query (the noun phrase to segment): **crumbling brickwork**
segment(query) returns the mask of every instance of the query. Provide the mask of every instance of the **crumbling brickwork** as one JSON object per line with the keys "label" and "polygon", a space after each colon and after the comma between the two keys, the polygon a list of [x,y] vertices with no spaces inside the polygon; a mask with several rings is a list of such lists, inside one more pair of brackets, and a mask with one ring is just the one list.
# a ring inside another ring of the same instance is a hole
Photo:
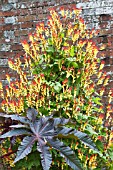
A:
{"label": "crumbling brickwork", "polygon": [[[0,74],[0,81],[5,79],[5,75],[8,71],[9,74],[11,71],[8,67],[7,63],[7,59],[9,58],[13,58],[17,55],[22,55],[23,53],[21,44],[21,40],[26,39],[28,38],[28,34],[34,31],[37,23],[42,20],[46,20],[49,13],[49,8],[55,6],[58,8],[63,5],[67,6],[71,4],[76,4],[78,8],[79,7],[82,7],[82,16],[87,24],[87,28],[90,29],[94,27],[95,29],[99,29],[99,35],[94,39],[97,43],[97,45],[105,44],[106,49],[99,53],[99,57],[104,58],[106,64],[105,68],[107,72],[107,74],[111,74],[111,79],[109,87],[113,87],[113,81],[112,77],[113,73],[113,0],[0,0]],[[15,73],[11,73],[13,77],[13,75]]]}

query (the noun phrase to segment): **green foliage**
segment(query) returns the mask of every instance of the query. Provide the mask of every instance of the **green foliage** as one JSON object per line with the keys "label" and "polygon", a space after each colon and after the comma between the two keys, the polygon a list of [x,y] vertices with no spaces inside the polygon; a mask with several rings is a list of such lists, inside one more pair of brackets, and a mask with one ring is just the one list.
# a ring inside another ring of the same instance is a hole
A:
{"label": "green foliage", "polygon": [[12,170],[14,170],[21,169],[23,166],[23,169],[30,170],[35,170],[39,169],[42,170],[40,160],[40,155],[35,151],[29,154],[29,155],[18,162],[16,163],[14,167],[12,167]]}

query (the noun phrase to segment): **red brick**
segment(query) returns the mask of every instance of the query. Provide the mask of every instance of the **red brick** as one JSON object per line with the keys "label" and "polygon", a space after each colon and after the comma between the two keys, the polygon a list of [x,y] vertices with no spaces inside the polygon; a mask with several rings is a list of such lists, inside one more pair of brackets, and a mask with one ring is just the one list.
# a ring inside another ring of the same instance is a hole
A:
{"label": "red brick", "polygon": [[22,50],[22,48],[23,50],[22,45],[14,44],[11,46],[11,48],[13,51]]}
{"label": "red brick", "polygon": [[102,14],[101,16],[100,14],[99,20],[102,21],[107,21],[111,20],[112,16],[111,18],[111,15],[107,14]]}
{"label": "red brick", "polygon": [[11,56],[14,57],[15,53],[13,52],[7,51],[9,52],[0,51],[0,58],[7,58]]}
{"label": "red brick", "polygon": [[14,25],[13,25],[12,29],[15,30],[19,30],[20,28],[20,24],[18,23]]}
{"label": "red brick", "polygon": [[13,11],[2,11],[4,12],[0,12],[0,17],[6,17],[15,16],[15,12]]}
{"label": "red brick", "polygon": [[0,24],[4,24],[4,18],[2,17],[0,17]]}
{"label": "red brick", "polygon": [[2,44],[6,43],[5,39],[1,38],[0,40],[0,44]]}
{"label": "red brick", "polygon": [[104,29],[102,29],[99,31],[99,35],[108,35],[113,33],[113,30],[109,29],[108,30]]}
{"label": "red brick", "polygon": [[0,58],[8,59],[9,58],[15,58],[16,55],[21,55],[19,56],[24,55],[25,52],[22,50],[24,49],[20,50],[19,49],[15,51],[10,52],[12,51],[4,52],[5,51],[0,51]]}
{"label": "red brick", "polygon": [[3,32],[1,30],[0,32],[0,38],[4,37],[3,36]]}
{"label": "red brick", "polygon": [[113,90],[113,81],[109,82],[109,88],[112,88]]}
{"label": "red brick", "polygon": [[110,52],[110,56],[113,56],[113,49],[111,49]]}
{"label": "red brick", "polygon": [[113,65],[109,66],[105,66],[104,69],[107,73],[108,72],[112,71],[113,73]]}
{"label": "red brick", "polygon": [[103,22],[99,24],[100,28],[102,29],[107,28],[108,22]]}
{"label": "red brick", "polygon": [[8,25],[3,25],[3,30],[12,30],[12,26],[14,25],[10,24],[6,24]]}
{"label": "red brick", "polygon": [[1,66],[0,68],[0,74],[1,72],[0,76],[0,80],[4,79],[6,74],[7,73],[8,73],[12,70],[6,67],[2,68]]}
{"label": "red brick", "polygon": [[101,51],[98,53],[98,57],[100,57],[100,56],[104,58],[106,57],[106,58],[110,56],[110,50],[106,49],[108,50],[104,49],[106,50]]}
{"label": "red brick", "polygon": [[0,29],[2,32],[3,28],[3,25],[0,25]]}
{"label": "red brick", "polygon": [[15,57],[17,55],[22,56],[26,53],[25,52],[22,48],[21,52],[20,50],[15,51]]}
{"label": "red brick", "polygon": [[38,21],[39,20],[43,20],[47,18],[47,15],[45,14],[41,14],[37,16]]}
{"label": "red brick", "polygon": [[23,22],[25,23],[21,23],[21,27],[22,29],[29,28],[35,28],[36,27],[36,23],[34,22]]}
{"label": "red brick", "polygon": [[105,58],[104,60],[106,65],[111,64],[109,65],[113,65],[113,58],[107,57],[109,58]]}
{"label": "red brick", "polygon": [[8,30],[20,29],[20,24],[14,24],[16,25],[11,24],[8,24],[0,26],[0,30],[7,31],[7,30],[10,31]]}
{"label": "red brick", "polygon": [[41,7],[37,7],[39,8],[31,8],[33,9],[28,11],[30,11],[30,14],[34,15],[43,13],[44,9]]}
{"label": "red brick", "polygon": [[113,36],[111,36],[107,37],[107,38],[109,42],[113,42]]}
{"label": "red brick", "polygon": [[93,38],[93,41],[98,42],[96,43],[101,44],[103,39],[103,37],[97,37]]}
{"label": "red brick", "polygon": [[24,17],[22,16],[18,16],[18,17],[17,21],[20,22],[32,21],[36,20],[36,15],[29,15]]}
{"label": "red brick", "polygon": [[17,9],[16,11],[16,15],[19,16],[24,16],[30,14],[29,9]]}
{"label": "red brick", "polygon": [[24,30],[16,30],[15,32],[15,36],[17,36],[28,35],[28,30],[26,29]]}
{"label": "red brick", "polygon": [[28,38],[29,40],[28,35],[22,35],[20,38],[20,42],[24,40],[26,40],[27,42]]}

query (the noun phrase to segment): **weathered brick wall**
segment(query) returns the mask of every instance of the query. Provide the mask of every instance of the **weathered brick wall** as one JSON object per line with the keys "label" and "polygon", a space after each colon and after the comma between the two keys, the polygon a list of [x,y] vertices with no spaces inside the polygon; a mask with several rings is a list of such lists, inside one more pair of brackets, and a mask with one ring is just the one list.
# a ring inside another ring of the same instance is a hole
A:
{"label": "weathered brick wall", "polygon": [[113,75],[113,19],[113,0],[0,0],[0,80],[4,80],[5,79],[5,75],[6,73],[12,71],[8,68],[7,63],[7,59],[10,58],[14,58],[17,54],[22,55],[23,53],[21,44],[21,40],[26,39],[29,33],[34,31],[35,29],[36,24],[41,20],[46,20],[47,16],[49,12],[49,7],[56,6],[58,7],[62,5],[66,6],[71,4],[77,4],[77,7],[82,7],[82,16],[85,20],[87,24],[87,27],[91,29],[91,28],[100,29],[99,34],[96,38],[96,41],[98,45],[102,44],[106,44],[106,49],[99,53],[98,55],[104,59],[106,63],[105,70],[106,68],[107,73],[111,75],[111,80],[109,88],[113,86],[112,73]]}

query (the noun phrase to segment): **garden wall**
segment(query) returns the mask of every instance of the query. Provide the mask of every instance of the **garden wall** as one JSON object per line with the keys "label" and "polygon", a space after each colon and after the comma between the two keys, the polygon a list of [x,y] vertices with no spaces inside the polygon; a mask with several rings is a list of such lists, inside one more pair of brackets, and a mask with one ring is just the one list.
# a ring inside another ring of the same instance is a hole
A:
{"label": "garden wall", "polygon": [[78,8],[79,7],[82,7],[82,16],[87,24],[88,29],[94,28],[98,30],[99,28],[99,34],[95,39],[96,42],[98,46],[102,44],[106,45],[105,46],[105,49],[98,54],[99,57],[104,58],[106,64],[105,67],[107,74],[111,74],[111,78],[109,87],[112,88],[113,84],[113,77],[112,79],[113,73],[113,0],[0,0],[0,82],[1,80],[5,82],[5,74],[8,73],[12,74],[13,77],[15,73],[13,72],[8,68],[7,61],[8,58],[13,58],[18,55],[23,55],[22,47],[20,41],[28,38],[28,34],[34,31],[37,23],[42,20],[46,20],[49,13],[49,8],[54,6],[59,7],[63,5],[63,6],[67,6],[71,4],[76,4]]}

